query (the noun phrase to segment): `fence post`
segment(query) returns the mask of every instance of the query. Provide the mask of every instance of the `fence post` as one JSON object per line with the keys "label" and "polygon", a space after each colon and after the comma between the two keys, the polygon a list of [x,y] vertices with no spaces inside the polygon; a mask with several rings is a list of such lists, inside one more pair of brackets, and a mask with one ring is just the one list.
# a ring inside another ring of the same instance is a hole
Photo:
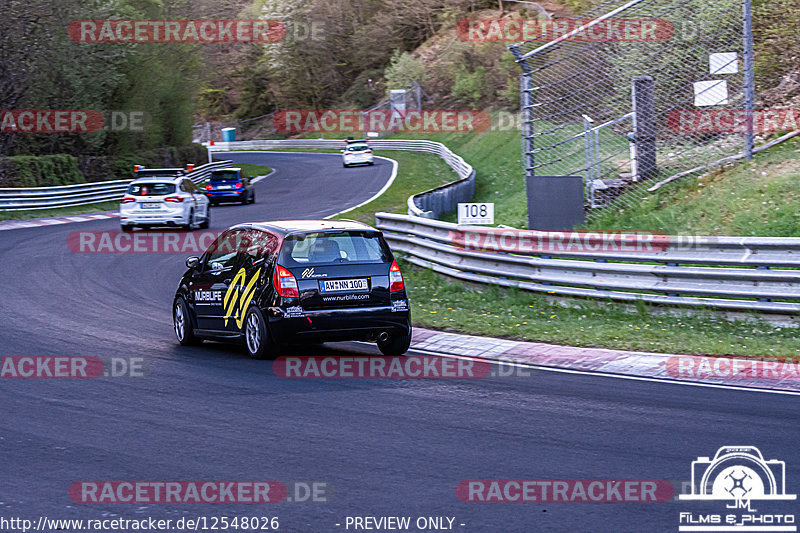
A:
{"label": "fence post", "polygon": [[743,0],[743,15],[744,19],[743,23],[744,37],[744,73],[745,77],[744,81],[746,116],[745,149],[746,160],[750,162],[753,158],[754,144],[753,118],[754,104],[754,56],[752,27],[751,0]]}
{"label": "fence post", "polygon": [[587,202],[593,203],[591,197],[592,183],[594,179],[594,168],[592,152],[591,130],[593,126],[593,119],[584,113],[582,116],[584,124],[584,146],[586,170],[585,177],[585,198]]}
{"label": "fence post", "polygon": [[636,146],[638,175],[641,180],[645,180],[655,177],[657,173],[656,158],[656,136],[655,113],[654,85],[653,78],[649,76],[638,76],[633,78],[632,94],[633,98],[633,117],[634,139]]}

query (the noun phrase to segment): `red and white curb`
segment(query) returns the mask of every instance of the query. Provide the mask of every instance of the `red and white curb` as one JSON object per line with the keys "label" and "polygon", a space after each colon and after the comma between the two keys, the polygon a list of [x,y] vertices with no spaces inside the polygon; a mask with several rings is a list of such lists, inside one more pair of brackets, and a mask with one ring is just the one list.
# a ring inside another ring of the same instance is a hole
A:
{"label": "red and white curb", "polygon": [[64,224],[70,223],[85,222],[96,220],[118,218],[118,213],[100,213],[96,214],[78,215],[60,217],[18,220],[0,221],[0,231],[7,230],[36,227]]}
{"label": "red and white curb", "polygon": [[576,372],[585,372],[620,377],[706,386],[800,394],[800,358],[774,358],[770,359],[668,354],[563,346],[533,342],[525,342],[440,332],[415,327],[410,349],[437,354],[500,361],[507,363]]}

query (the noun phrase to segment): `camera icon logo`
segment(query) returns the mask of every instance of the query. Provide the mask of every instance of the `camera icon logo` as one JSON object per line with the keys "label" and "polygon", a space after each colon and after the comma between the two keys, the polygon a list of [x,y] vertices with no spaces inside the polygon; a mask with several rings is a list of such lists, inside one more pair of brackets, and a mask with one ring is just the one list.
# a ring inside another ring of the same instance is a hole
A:
{"label": "camera icon logo", "polygon": [[759,449],[753,446],[724,446],[719,448],[713,458],[699,457],[691,464],[691,494],[680,494],[679,500],[734,500],[738,507],[747,507],[741,503],[753,500],[796,500],[796,494],[787,494],[785,484],[785,462],[774,459],[765,460]]}

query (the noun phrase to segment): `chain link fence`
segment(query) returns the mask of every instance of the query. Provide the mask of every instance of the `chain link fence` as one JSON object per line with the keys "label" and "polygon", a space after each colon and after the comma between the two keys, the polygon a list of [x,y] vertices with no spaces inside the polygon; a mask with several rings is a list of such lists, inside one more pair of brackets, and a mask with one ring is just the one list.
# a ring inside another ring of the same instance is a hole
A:
{"label": "chain link fence", "polygon": [[598,215],[601,207],[622,209],[648,195],[647,189],[657,181],[689,171],[697,171],[747,149],[748,123],[752,125],[752,116],[744,112],[752,106],[752,57],[748,53],[747,0],[632,0],[625,3],[612,0],[572,21],[550,20],[550,42],[525,41],[509,46],[521,68],[522,152],[526,176],[584,176],[588,220]]}
{"label": "chain link fence", "polygon": [[[217,142],[222,141],[222,129],[231,128],[235,129],[236,140],[245,141],[267,139],[280,139],[285,138],[291,134],[284,131],[274,121],[275,112],[238,121],[218,122],[205,122],[193,126],[193,138],[196,142],[203,143],[213,140]],[[403,116],[410,111],[422,110],[425,104],[434,102],[415,80],[407,88],[390,90],[389,95],[372,107],[360,112],[365,116],[369,113],[386,113],[386,115],[396,115]],[[389,131],[374,132],[370,137],[377,138],[382,138],[393,132]],[[359,136],[354,132],[345,134],[349,136]],[[370,132],[364,131],[362,135],[366,136]]]}

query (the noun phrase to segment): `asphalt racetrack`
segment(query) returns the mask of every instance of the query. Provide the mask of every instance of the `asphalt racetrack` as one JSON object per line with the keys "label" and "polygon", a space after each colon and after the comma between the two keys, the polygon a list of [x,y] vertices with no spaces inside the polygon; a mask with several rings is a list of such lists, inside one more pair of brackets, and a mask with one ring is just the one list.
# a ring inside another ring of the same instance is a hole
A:
{"label": "asphalt racetrack", "polygon": [[[31,519],[160,518],[239,516],[279,517],[281,532],[354,531],[346,517],[451,517],[454,532],[598,532],[677,531],[681,511],[725,513],[724,503],[675,501],[656,503],[484,503],[460,501],[455,490],[461,480],[690,480],[691,462],[724,446],[757,445],[767,458],[785,461],[787,492],[800,492],[800,397],[539,371],[526,377],[470,379],[283,379],[273,374],[271,361],[251,361],[240,347],[208,342],[200,347],[179,347],[171,325],[171,304],[186,254],[76,253],[66,244],[72,231],[118,231],[118,220],[0,231],[0,356],[52,356],[63,355],[145,357],[150,371],[144,378],[57,379],[0,379],[0,516]],[[378,158],[374,167],[343,168],[337,155],[238,153],[225,158],[272,167],[278,171],[256,184],[257,204],[244,206],[224,205],[212,209],[212,229],[221,230],[238,222],[293,218],[321,218],[366,201],[381,190],[391,175],[392,163]],[[288,501],[272,504],[127,504],[75,503],[68,493],[72,483],[89,480],[267,480],[312,483],[324,488],[326,501]],[[378,353],[374,347],[356,342],[293,350],[286,354]],[[755,502],[759,511],[797,513],[795,502]]]}

